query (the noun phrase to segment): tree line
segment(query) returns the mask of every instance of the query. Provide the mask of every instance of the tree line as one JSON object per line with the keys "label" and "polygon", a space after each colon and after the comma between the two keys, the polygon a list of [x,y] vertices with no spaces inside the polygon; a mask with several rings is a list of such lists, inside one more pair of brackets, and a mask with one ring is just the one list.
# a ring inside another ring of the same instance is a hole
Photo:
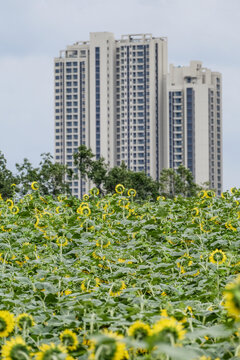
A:
{"label": "tree line", "polygon": [[38,182],[42,195],[50,195],[54,197],[60,194],[71,194],[70,188],[68,182],[72,180],[76,180],[79,176],[86,181],[90,180],[99,190],[101,195],[114,192],[116,185],[120,183],[127,188],[132,188],[136,189],[138,199],[156,198],[159,194],[166,197],[173,197],[180,195],[187,197],[195,196],[197,192],[201,189],[194,181],[193,175],[190,170],[181,165],[177,170],[171,169],[162,169],[159,180],[155,180],[148,176],[143,172],[135,172],[128,169],[124,162],[121,165],[110,168],[103,157],[97,159],[91,150],[82,144],[73,155],[75,167],[79,170],[79,175],[65,165],[54,162],[53,157],[50,153],[45,153],[41,154],[41,160],[38,167],[34,167],[26,157],[21,164],[16,163],[16,173],[14,173],[7,168],[7,162],[2,152],[0,150],[0,194],[5,199],[10,197],[16,192],[20,198],[28,193],[32,182],[34,181]]}

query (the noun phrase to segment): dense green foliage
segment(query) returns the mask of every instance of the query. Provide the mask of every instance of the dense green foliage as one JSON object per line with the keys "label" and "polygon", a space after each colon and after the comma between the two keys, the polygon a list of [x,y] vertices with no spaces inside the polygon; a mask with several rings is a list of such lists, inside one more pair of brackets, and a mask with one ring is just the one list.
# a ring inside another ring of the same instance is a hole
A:
{"label": "dense green foliage", "polygon": [[88,179],[92,181],[103,194],[113,193],[116,185],[120,183],[129,188],[135,188],[138,190],[137,197],[139,199],[145,200],[149,198],[157,199],[156,198],[160,191],[162,195],[169,197],[173,197],[176,195],[191,196],[195,196],[200,189],[201,188],[194,183],[193,176],[190,170],[181,165],[176,171],[172,169],[163,169],[159,181],[154,180],[143,172],[135,172],[128,169],[124,162],[118,167],[109,168],[105,162],[104,158],[95,159],[95,154],[83,144],[74,155],[75,166],[78,168],[83,179]]}
{"label": "dense green foliage", "polygon": [[7,169],[6,163],[7,163],[5,158],[1,151],[0,154],[0,193],[1,193],[3,198],[5,198],[10,197],[13,193],[13,189],[12,184],[15,183],[15,179],[11,171]]}
{"label": "dense green foliage", "polygon": [[26,157],[21,164],[16,163],[16,174],[14,174],[7,168],[6,164],[7,162],[3,154],[0,151],[0,192],[3,198],[6,199],[12,196],[13,192],[17,193],[19,197],[26,195],[29,191],[30,186],[33,181],[36,181],[41,187],[41,191],[43,195],[51,195],[55,197],[62,193],[70,194],[69,186],[66,180],[66,177],[73,178],[72,170],[68,169],[67,166],[58,163],[54,163],[52,155],[49,153],[45,153],[41,154],[41,160],[38,167],[34,167]]}
{"label": "dense green foliage", "polygon": [[[240,192],[235,189],[219,198],[215,197],[212,191],[201,191],[197,197],[185,198],[181,196],[169,200],[159,196],[157,201],[138,203],[134,202],[134,191],[127,192],[119,185],[115,194],[100,198],[97,189],[93,189],[89,198],[85,196],[83,201],[63,196],[56,198],[41,195],[41,188],[25,196],[18,202],[0,200],[1,221],[0,244],[0,276],[1,280],[0,299],[0,325],[6,309],[16,316],[23,313],[33,316],[35,324],[27,323],[22,328],[17,326],[1,339],[1,344],[12,339],[3,349],[1,360],[10,360],[3,355],[10,349],[17,351],[15,336],[20,334],[32,350],[27,354],[28,350],[21,345],[25,355],[16,359],[58,360],[85,359],[113,360],[134,359],[182,360],[199,359],[237,359],[239,354],[240,285],[229,288],[229,303],[223,301],[225,286],[236,278],[240,268],[240,208],[239,204]],[[60,348],[60,335],[63,330],[73,331],[76,338],[73,348]],[[50,348],[40,345],[54,343]],[[0,327],[0,338],[4,335]],[[33,189],[39,187],[33,184]]]}

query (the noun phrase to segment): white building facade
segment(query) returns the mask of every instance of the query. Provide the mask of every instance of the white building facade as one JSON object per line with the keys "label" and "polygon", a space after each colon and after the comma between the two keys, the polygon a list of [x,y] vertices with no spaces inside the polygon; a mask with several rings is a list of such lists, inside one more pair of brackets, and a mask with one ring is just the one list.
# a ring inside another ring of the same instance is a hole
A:
{"label": "white building facade", "polygon": [[[167,153],[161,150],[167,146],[167,133],[168,129],[164,120],[167,115],[167,91],[166,87],[167,73],[167,38],[155,38],[150,34],[127,35],[116,41],[113,34],[108,32],[102,33],[90,33],[90,41],[78,42],[60,52],[60,56],[55,61],[55,161],[68,165],[77,174],[73,161],[73,155],[79,146],[83,144],[92,149],[97,159],[102,155],[110,166],[120,165],[123,160],[132,171],[144,171],[157,180],[162,168],[168,166]],[[73,195],[80,197],[89,190],[89,185],[85,181],[68,179]]]}
{"label": "white building facade", "polygon": [[221,91],[222,85],[221,74],[202,67],[201,61],[191,61],[190,66],[184,67],[175,67],[171,64],[168,79],[168,115],[169,139],[169,167],[176,169],[181,163],[192,171],[196,183],[201,185],[208,182],[211,188],[215,189],[219,195],[222,190],[222,106]]}
{"label": "white building facade", "polygon": [[[54,61],[55,81],[55,161],[65,164],[77,174],[78,172],[74,165],[73,155],[80,145],[86,145],[98,157],[103,156],[110,167],[120,165],[122,161],[133,171],[142,171],[157,180],[162,169],[169,167],[177,168],[181,163],[192,171],[196,182],[200,184],[209,180],[212,187],[219,189],[222,184],[221,125],[221,75],[202,68],[201,62],[191,62],[190,67],[177,68],[171,65],[168,75],[167,39],[163,37],[156,38],[149,34],[123,35],[120,40],[115,40],[113,33],[102,32],[98,33],[90,33],[90,40],[79,42],[67,47]],[[73,196],[80,197],[89,190],[90,184],[79,178],[75,180],[68,179]]]}

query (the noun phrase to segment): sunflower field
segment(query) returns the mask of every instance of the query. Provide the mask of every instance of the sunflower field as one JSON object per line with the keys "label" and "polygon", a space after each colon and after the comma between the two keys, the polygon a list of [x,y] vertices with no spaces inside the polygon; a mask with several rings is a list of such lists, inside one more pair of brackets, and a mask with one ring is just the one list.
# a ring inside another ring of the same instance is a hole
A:
{"label": "sunflower field", "polygon": [[116,193],[102,198],[98,194],[98,189],[94,188],[82,200],[60,196],[56,199],[42,196],[37,183],[33,183],[31,192],[20,200],[16,198],[0,200],[0,359],[5,360],[126,360],[145,359],[171,360],[207,360],[240,359],[240,190],[234,188],[218,197],[211,191],[202,191],[194,198],[177,197],[169,200],[159,196],[157,201],[137,202],[135,189],[126,189],[120,184],[116,186]]}

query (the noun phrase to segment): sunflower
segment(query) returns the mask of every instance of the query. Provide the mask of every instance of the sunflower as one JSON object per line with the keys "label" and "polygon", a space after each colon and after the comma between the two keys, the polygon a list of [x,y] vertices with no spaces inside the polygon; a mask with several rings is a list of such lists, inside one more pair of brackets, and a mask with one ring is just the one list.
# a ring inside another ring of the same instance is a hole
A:
{"label": "sunflower", "polygon": [[229,316],[231,316],[239,320],[240,318],[240,275],[238,275],[236,279],[231,283],[227,284],[224,292],[224,296],[225,302],[224,300],[224,305],[228,312]]}
{"label": "sunflower", "polygon": [[233,231],[237,231],[237,229],[233,226],[232,225],[230,222],[226,222],[225,225],[226,228]]}
{"label": "sunflower", "polygon": [[121,280],[121,283],[114,283],[111,288],[109,294],[111,295],[109,296],[117,297],[115,296],[120,296],[123,290],[126,289],[126,285],[123,280],[122,282]]}
{"label": "sunflower", "polygon": [[22,360],[31,359],[29,348],[27,346],[24,340],[19,336],[15,337],[17,338],[12,338],[3,345],[2,350],[2,360]]}
{"label": "sunflower", "polygon": [[14,205],[12,200],[11,199],[7,199],[6,202],[7,206],[10,208],[12,208]]}
{"label": "sunflower", "polygon": [[76,350],[79,343],[77,337],[77,336],[72,330],[68,329],[67,329],[62,332],[61,331],[60,338],[61,342],[67,349],[71,351]]}
{"label": "sunflower", "polygon": [[209,259],[211,263],[220,265],[224,263],[225,262],[227,258],[225,253],[221,250],[217,249],[215,250],[210,254]]}
{"label": "sunflower", "polygon": [[230,190],[231,194],[235,195],[237,192],[237,188],[236,187],[232,187]]}
{"label": "sunflower", "polygon": [[[151,336],[152,331],[151,330],[150,326],[141,321],[138,320],[131,325],[128,330],[128,334],[129,336],[134,338],[134,340],[139,341],[145,341],[148,336]],[[139,348],[137,348],[137,353],[142,354],[146,353],[148,351],[143,347]]]}
{"label": "sunflower", "polygon": [[200,224],[200,228],[203,232],[208,233],[211,229],[210,225],[205,221],[202,221]]}
{"label": "sunflower", "polygon": [[[66,360],[68,355],[67,354],[67,350],[64,346],[60,345],[56,345],[53,343],[48,344],[50,345],[44,344],[40,346],[40,351],[36,353],[36,360],[61,360],[65,359]],[[65,354],[65,358],[63,357]]]}
{"label": "sunflower", "polygon": [[59,247],[62,246],[63,247],[68,245],[68,240],[66,238],[62,237],[58,237],[56,241],[56,243]]}
{"label": "sunflower", "polygon": [[131,188],[132,189],[129,189],[127,193],[129,195],[127,196],[135,197],[136,195],[136,190]]}
{"label": "sunflower", "polygon": [[119,185],[116,185],[115,189],[116,193],[121,194],[124,192],[125,188],[122,184],[117,184]]}
{"label": "sunflower", "polygon": [[83,200],[86,201],[88,201],[89,197],[89,195],[88,194],[84,194],[83,196]]}
{"label": "sunflower", "polygon": [[193,208],[191,212],[192,216],[198,216],[199,214],[199,210],[196,206],[195,208]]}
{"label": "sunflower", "polygon": [[130,204],[131,203],[127,200],[129,199],[125,197],[123,198],[118,201],[118,205],[123,208],[128,208]]}
{"label": "sunflower", "polygon": [[87,206],[82,206],[80,211],[81,215],[89,216],[91,213],[91,211],[89,207]]}
{"label": "sunflower", "polygon": [[93,187],[95,188],[90,189],[90,194],[94,196],[100,195],[99,194],[99,189],[97,187]]}
{"label": "sunflower", "polygon": [[198,197],[203,198],[207,196],[207,192],[205,190],[201,190],[197,195]]}
{"label": "sunflower", "polygon": [[216,196],[215,192],[212,190],[207,190],[206,193],[206,197],[208,198],[212,198]]}
{"label": "sunflower", "polygon": [[122,340],[123,340],[123,336],[115,333],[111,331],[105,330],[102,337],[99,340],[91,342],[90,349],[91,352],[89,356],[89,360],[122,360],[126,358],[126,349],[125,345]]}
{"label": "sunflower", "polygon": [[37,190],[39,189],[39,184],[35,181],[33,182],[32,182],[31,186],[32,190],[36,191]]}
{"label": "sunflower", "polygon": [[81,284],[81,290],[84,292],[90,293],[98,289],[96,288],[99,288],[100,280],[99,278],[95,278],[95,279],[84,280]]}
{"label": "sunflower", "polygon": [[10,209],[12,214],[16,215],[19,211],[19,208],[18,207],[14,205],[14,207],[13,205]]}
{"label": "sunflower", "polygon": [[107,248],[110,244],[111,246],[111,243],[109,239],[107,238],[99,238],[101,239],[97,239],[96,244],[97,247]]}
{"label": "sunflower", "polygon": [[29,328],[34,326],[35,325],[34,320],[32,316],[26,313],[23,313],[17,316],[19,317],[16,318],[16,322],[21,331],[22,330],[25,328]]}
{"label": "sunflower", "polygon": [[186,331],[184,329],[181,323],[177,321],[174,317],[164,317],[161,319],[156,323],[154,325],[152,329],[152,333],[158,343],[158,341],[168,342],[172,337],[174,340],[174,342],[176,342],[183,339]]}
{"label": "sunflower", "polygon": [[4,311],[0,311],[0,337],[6,337],[13,331],[14,327],[14,315],[9,312],[10,311],[6,311],[2,310]]}

